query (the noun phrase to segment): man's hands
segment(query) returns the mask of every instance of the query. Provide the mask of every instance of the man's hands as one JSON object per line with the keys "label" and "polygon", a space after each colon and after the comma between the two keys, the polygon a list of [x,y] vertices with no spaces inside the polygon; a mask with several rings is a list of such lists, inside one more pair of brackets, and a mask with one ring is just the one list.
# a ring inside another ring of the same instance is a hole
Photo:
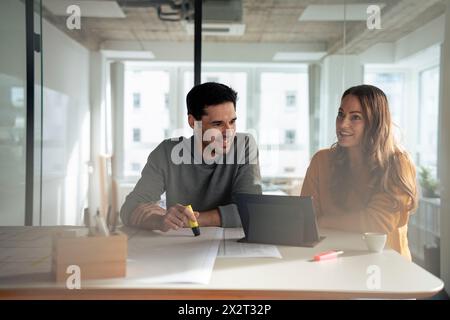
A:
{"label": "man's hands", "polygon": [[130,224],[133,226],[153,230],[159,230],[166,232],[172,229],[177,230],[180,228],[189,227],[188,220],[196,221],[200,214],[199,212],[195,211],[193,212],[186,207],[179,204],[170,207],[167,211],[156,204],[152,203],[148,203],[146,204],[140,204],[133,212],[130,218]]}
{"label": "man's hands", "polygon": [[179,230],[179,228],[188,227],[189,225],[188,220],[196,221],[199,216],[199,212],[195,211],[192,211],[186,207],[178,204],[169,208],[165,216],[163,216],[160,230],[165,232],[171,229]]}
{"label": "man's hands", "polygon": [[129,221],[130,225],[135,226],[142,226],[146,220],[147,221],[152,215],[161,216],[162,216],[166,214],[166,210],[162,208],[158,205],[154,203],[143,203],[139,205],[138,205],[132,214]]}

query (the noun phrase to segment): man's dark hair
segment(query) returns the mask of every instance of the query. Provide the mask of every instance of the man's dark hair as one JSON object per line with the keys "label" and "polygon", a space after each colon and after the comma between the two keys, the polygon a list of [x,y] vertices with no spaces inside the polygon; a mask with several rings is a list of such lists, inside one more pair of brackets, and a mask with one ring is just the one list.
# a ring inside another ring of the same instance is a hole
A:
{"label": "man's dark hair", "polygon": [[197,120],[201,120],[201,118],[205,113],[205,108],[209,106],[220,104],[227,102],[232,102],[236,110],[237,92],[231,88],[223,84],[218,83],[214,82],[208,82],[193,87],[187,95],[186,100],[188,110],[188,114],[190,114]]}

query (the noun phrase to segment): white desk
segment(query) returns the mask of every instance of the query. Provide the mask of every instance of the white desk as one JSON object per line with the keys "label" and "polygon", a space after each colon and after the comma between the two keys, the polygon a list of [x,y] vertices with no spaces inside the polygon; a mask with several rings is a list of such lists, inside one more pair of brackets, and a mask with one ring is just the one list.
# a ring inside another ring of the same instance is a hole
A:
{"label": "white desk", "polygon": [[[417,265],[409,262],[393,250],[386,250],[381,254],[367,252],[360,235],[322,229],[321,234],[327,237],[314,248],[304,248],[279,246],[283,259],[263,258],[217,258],[210,283],[206,285],[184,284],[169,284],[147,285],[135,280],[113,279],[82,282],[82,290],[69,290],[57,285],[52,281],[49,273],[0,278],[0,298],[38,298],[129,299],[302,299],[381,298],[422,298],[431,296],[439,292],[443,287],[443,282]],[[336,260],[317,262],[310,261],[314,254],[331,249],[339,249],[346,252]],[[367,283],[374,269],[380,271],[380,286],[372,288]],[[149,232],[149,240],[157,235]]]}

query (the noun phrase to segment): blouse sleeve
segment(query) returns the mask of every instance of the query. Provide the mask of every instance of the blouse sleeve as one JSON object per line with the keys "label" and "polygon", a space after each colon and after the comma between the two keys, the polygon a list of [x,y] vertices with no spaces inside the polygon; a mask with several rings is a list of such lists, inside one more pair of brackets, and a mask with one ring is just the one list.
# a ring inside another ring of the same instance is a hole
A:
{"label": "blouse sleeve", "polygon": [[319,176],[319,152],[314,155],[308,168],[304,179],[301,191],[301,196],[313,196],[313,204],[317,218],[322,215],[320,204]]}

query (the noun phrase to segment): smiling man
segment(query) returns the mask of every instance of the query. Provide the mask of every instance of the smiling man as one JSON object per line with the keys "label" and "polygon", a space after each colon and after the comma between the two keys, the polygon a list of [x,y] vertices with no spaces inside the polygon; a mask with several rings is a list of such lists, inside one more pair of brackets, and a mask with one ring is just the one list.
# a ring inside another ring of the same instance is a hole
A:
{"label": "smiling man", "polygon": [[[241,225],[236,205],[232,203],[233,193],[261,193],[261,182],[257,149],[254,139],[248,134],[236,133],[236,107],[237,93],[226,85],[209,82],[194,87],[187,95],[188,122],[195,134],[188,139],[183,137],[164,140],[149,156],[141,177],[121,208],[120,216],[123,224],[148,229],[165,231],[187,227],[189,220],[198,221],[200,226],[236,227]],[[166,210],[158,205],[161,195],[166,191]],[[193,212],[185,207],[192,204]]]}

